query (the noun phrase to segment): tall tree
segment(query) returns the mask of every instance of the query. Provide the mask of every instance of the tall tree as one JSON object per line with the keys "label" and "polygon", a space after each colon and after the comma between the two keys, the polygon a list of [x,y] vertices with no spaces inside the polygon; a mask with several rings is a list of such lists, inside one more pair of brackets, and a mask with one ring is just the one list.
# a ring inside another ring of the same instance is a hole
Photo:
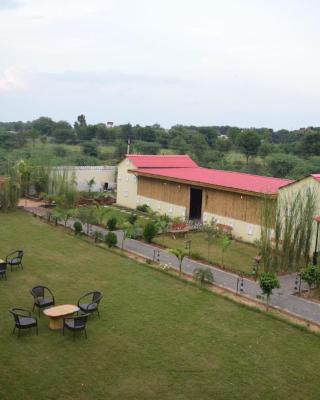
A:
{"label": "tall tree", "polygon": [[248,165],[249,157],[253,157],[257,155],[258,153],[261,142],[260,136],[254,131],[252,130],[245,130],[240,133],[237,138],[237,144],[239,148],[240,151],[245,155],[246,159],[246,162]]}

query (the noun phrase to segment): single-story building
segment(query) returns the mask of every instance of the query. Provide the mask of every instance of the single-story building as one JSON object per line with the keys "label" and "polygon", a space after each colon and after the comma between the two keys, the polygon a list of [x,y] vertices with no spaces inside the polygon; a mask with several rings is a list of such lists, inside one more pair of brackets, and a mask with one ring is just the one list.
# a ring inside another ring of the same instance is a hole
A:
{"label": "single-story building", "polygon": [[230,226],[234,236],[251,243],[260,237],[260,215],[262,203],[266,197],[276,200],[280,188],[289,184],[292,180],[268,177],[242,173],[204,168],[200,167],[187,155],[129,155],[118,165],[117,190],[117,204],[133,209],[138,205],[147,204],[153,210],[171,217],[180,217],[186,220],[200,220],[204,222],[210,222],[214,217],[218,224]]}
{"label": "single-story building", "polygon": [[77,183],[77,189],[80,191],[87,191],[89,188],[89,183],[90,181],[94,182],[91,187],[91,191],[102,191],[106,190],[115,189],[116,185],[116,173],[117,167],[113,166],[60,166],[54,168],[54,171],[61,172],[65,172],[73,176]]}

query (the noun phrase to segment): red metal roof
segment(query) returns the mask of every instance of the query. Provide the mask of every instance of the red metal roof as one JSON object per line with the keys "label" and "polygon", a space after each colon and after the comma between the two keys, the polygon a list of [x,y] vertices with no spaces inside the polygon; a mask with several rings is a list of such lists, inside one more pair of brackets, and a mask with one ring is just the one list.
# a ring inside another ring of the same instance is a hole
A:
{"label": "red metal roof", "polygon": [[209,185],[238,190],[262,194],[268,194],[272,195],[277,194],[278,189],[292,182],[292,180],[269,177],[236,172],[210,169],[199,167],[195,167],[193,168],[157,168],[151,169],[145,168],[141,168],[131,171],[139,174],[170,179],[175,179],[181,181],[197,183],[204,185]]}
{"label": "red metal roof", "polygon": [[184,168],[197,167],[197,164],[187,155],[127,155],[126,158],[130,160],[137,168]]}
{"label": "red metal roof", "polygon": [[311,176],[319,182],[320,182],[320,174],[311,174]]}

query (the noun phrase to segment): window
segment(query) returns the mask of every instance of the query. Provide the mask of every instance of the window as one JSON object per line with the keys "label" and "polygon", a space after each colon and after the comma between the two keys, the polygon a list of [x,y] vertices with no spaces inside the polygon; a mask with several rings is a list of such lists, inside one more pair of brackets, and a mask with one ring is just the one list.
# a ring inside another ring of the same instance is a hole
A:
{"label": "window", "polygon": [[157,204],[157,209],[161,210],[159,209],[161,209],[161,205],[159,204]]}
{"label": "window", "polygon": [[128,197],[128,191],[126,189],[124,192],[124,197]]}
{"label": "window", "polygon": [[254,231],[253,225],[248,225],[247,227],[247,231],[248,235],[253,235],[253,231]]}

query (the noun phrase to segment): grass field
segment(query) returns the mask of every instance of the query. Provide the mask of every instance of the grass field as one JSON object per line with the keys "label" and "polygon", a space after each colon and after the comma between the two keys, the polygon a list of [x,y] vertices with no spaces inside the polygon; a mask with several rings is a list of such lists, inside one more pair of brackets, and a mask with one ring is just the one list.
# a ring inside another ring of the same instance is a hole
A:
{"label": "grass field", "polygon": [[[216,399],[290,399],[319,399],[320,338],[262,313],[251,310],[146,266],[125,258],[65,233],[61,228],[55,228],[21,212],[0,215],[0,258],[18,247],[26,251],[24,271],[8,272],[8,281],[0,281],[0,396],[1,400],[89,399],[170,399]],[[101,289],[105,296],[101,306],[101,320],[94,316],[89,321],[87,341],[82,336],[73,341],[71,335],[63,338],[62,333],[48,330],[48,321],[44,315],[40,317],[40,333],[38,337],[32,332],[23,334],[19,339],[11,334],[13,322],[7,310],[13,306],[32,307],[32,299],[28,289],[39,283],[47,285],[54,291],[58,304],[75,303],[82,293],[91,289]]]}
{"label": "grass field", "polygon": [[[106,214],[104,218],[103,223],[106,224],[109,219],[112,218],[116,218],[117,220],[117,229],[120,229],[124,227],[124,224],[128,222],[128,219],[131,213],[135,213],[134,210],[128,211],[130,212],[125,212],[125,209],[123,208],[118,207],[114,206],[110,206],[108,207],[108,211]],[[137,214],[138,215],[137,222],[141,227],[144,227],[147,222],[151,220],[150,219],[146,217],[144,219],[141,215]]]}
{"label": "grass field", "polygon": [[[213,263],[222,264],[222,249],[217,238],[210,246],[208,258],[208,245],[203,233],[199,232],[189,233],[185,237],[181,235],[177,235],[175,240],[171,235],[164,235],[156,237],[154,241],[159,244],[165,245],[166,247],[173,248],[179,248],[184,249],[186,240],[191,239],[191,254],[194,252],[198,253],[203,259],[208,260]],[[253,262],[253,258],[258,255],[258,249],[253,245],[233,240],[224,255],[224,266],[233,270],[250,274],[252,273]]]}

